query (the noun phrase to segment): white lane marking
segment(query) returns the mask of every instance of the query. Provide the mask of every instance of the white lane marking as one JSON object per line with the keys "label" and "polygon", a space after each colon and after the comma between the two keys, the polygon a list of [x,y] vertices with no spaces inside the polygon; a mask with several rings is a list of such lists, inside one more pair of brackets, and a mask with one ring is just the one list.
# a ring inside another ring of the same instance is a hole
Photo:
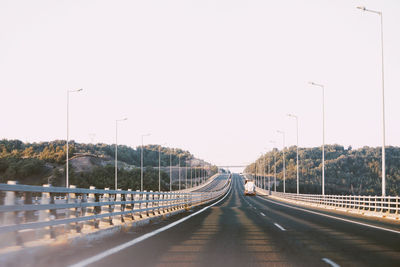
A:
{"label": "white lane marking", "polygon": [[395,230],[387,228],[377,226],[359,222],[334,216],[321,213],[305,209],[297,207],[293,207],[282,203],[280,203],[263,198],[259,197],[259,198],[272,203],[290,208],[307,212],[309,213],[318,215],[330,218],[356,224],[372,228],[390,232],[398,234],[400,234],[400,231]]}
{"label": "white lane marking", "polygon": [[263,216],[267,216],[265,214],[261,212],[260,214]]}
{"label": "white lane marking", "polygon": [[203,212],[209,208],[217,204],[226,198],[229,194],[232,188],[232,184],[231,183],[229,190],[222,199],[190,215],[154,231],[141,236],[125,243],[110,249],[91,257],[70,266],[71,267],[83,267],[98,261],[104,258],[116,253],[120,251],[136,244],[158,234],[175,226],[185,221],[194,216]]}
{"label": "white lane marking", "polygon": [[277,223],[275,223],[273,224],[281,230],[284,231],[285,231],[287,230]]}
{"label": "white lane marking", "polygon": [[339,267],[341,266],[337,264],[331,260],[327,258],[322,258],[322,262],[323,261],[332,266],[333,267]]}

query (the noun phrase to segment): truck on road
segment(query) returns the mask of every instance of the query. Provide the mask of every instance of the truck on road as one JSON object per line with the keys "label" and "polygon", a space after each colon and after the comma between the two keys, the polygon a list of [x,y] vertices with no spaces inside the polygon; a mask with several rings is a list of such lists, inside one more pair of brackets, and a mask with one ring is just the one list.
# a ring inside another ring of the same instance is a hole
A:
{"label": "truck on road", "polygon": [[245,188],[244,192],[244,196],[245,195],[255,196],[256,194],[254,181],[248,180],[246,178],[244,188]]}

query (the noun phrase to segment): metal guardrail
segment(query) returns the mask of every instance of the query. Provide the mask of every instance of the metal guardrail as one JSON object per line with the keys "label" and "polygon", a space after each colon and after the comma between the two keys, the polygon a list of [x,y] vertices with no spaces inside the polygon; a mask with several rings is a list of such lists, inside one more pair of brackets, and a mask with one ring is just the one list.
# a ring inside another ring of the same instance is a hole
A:
{"label": "metal guardrail", "polygon": [[359,214],[380,217],[385,217],[400,220],[400,197],[394,196],[389,196],[385,197],[379,196],[367,196],[345,195],[328,195],[306,194],[286,193],[270,191],[257,187],[257,193],[261,193],[266,195],[270,195],[275,198],[301,205],[315,206],[321,208],[349,211]]}
{"label": "metal guardrail", "polygon": [[321,206],[327,206],[339,208],[356,210],[363,211],[380,213],[393,214],[398,215],[400,212],[400,197],[394,196],[379,196],[345,195],[328,195],[306,194],[287,193],[277,192],[271,192],[271,195],[281,198],[298,202]]}
{"label": "metal guardrail", "polygon": [[93,187],[87,189],[70,187],[66,188],[60,187],[20,185],[10,180],[7,184],[0,184],[0,197],[3,202],[0,208],[0,247],[15,245],[20,245],[24,244],[23,232],[29,229],[36,231],[34,239],[39,239],[45,237],[55,238],[56,236],[71,233],[92,232],[97,229],[107,228],[116,225],[134,221],[144,218],[190,208],[199,205],[215,200],[227,192],[230,182],[228,178],[223,188],[217,191],[201,192],[184,192],[180,191],[166,192],[109,190],[109,189],[100,190]]}
{"label": "metal guardrail", "polygon": [[[379,196],[357,195],[330,195],[308,194],[285,193],[272,191],[258,187],[256,187],[259,192],[289,201],[301,204],[316,206],[326,208],[349,210],[360,213],[365,214],[382,217],[390,217],[396,219],[400,219],[400,196]],[[248,178],[253,176],[247,174],[243,175]]]}

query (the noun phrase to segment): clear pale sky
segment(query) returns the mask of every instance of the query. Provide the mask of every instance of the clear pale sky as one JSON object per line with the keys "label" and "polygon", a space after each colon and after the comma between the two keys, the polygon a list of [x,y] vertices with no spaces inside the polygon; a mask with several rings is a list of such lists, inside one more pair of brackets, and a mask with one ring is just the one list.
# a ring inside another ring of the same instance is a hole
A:
{"label": "clear pale sky", "polygon": [[115,120],[126,116],[130,119],[119,126],[119,143],[131,146],[140,145],[140,134],[151,132],[151,136],[145,138],[145,143],[160,144],[186,149],[198,156],[219,165],[251,163],[262,151],[272,148],[268,140],[275,139],[281,147],[281,137],[275,133],[276,129],[286,130],[286,145],[296,145],[295,120],[286,117],[286,113],[296,113],[300,118],[300,147],[318,146],[322,143],[321,89],[308,85],[308,81],[326,84],[326,143],[336,143],[348,146],[380,146],[382,137],[381,125],[380,24],[378,15],[362,12],[354,7],[361,5],[384,12],[384,20],[387,145],[400,146],[400,15],[400,0],[371,1],[325,0],[292,1],[288,0],[264,1],[214,0],[80,1],[36,1],[0,0],[0,138],[15,139],[32,142],[66,139],[66,90],[84,88],[83,92],[70,95],[70,138],[80,142],[115,143]]}

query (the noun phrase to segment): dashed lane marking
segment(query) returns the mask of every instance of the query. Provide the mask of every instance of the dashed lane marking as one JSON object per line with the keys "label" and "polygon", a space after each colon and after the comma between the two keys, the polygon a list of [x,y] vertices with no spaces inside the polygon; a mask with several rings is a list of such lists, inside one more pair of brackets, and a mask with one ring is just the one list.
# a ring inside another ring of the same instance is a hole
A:
{"label": "dashed lane marking", "polygon": [[333,267],[339,267],[341,266],[337,264],[331,260],[327,258],[322,258],[322,262],[323,261],[332,266]]}
{"label": "dashed lane marking", "polygon": [[281,230],[284,231],[285,231],[287,230],[277,223],[275,223],[273,224]]}

